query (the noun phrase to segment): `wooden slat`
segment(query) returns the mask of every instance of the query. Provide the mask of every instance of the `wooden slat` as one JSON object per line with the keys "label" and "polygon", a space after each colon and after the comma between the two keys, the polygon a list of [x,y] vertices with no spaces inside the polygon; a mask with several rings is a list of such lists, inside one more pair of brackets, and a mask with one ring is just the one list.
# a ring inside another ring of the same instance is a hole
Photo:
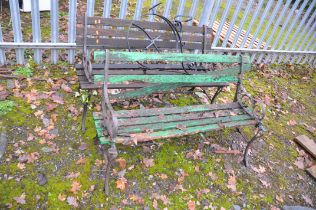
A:
{"label": "wooden slat", "polygon": [[[122,19],[95,17],[97,16],[93,17],[88,17],[88,25],[98,25],[105,26],[124,27],[128,27],[133,23],[141,27],[146,29],[159,30],[170,30],[170,26],[167,24],[163,22],[156,22],[144,21],[130,20]],[[203,29],[202,27],[194,26],[183,26],[182,29],[183,32],[200,33],[202,33]],[[79,16],[78,21],[79,24],[83,24],[83,18],[85,17],[80,17]]]}
{"label": "wooden slat", "polygon": [[[150,116],[158,116],[162,113],[165,115],[171,114],[184,113],[201,112],[211,110],[213,111],[218,110],[224,110],[231,109],[231,110],[240,108],[239,104],[235,102],[236,103],[218,104],[200,105],[196,105],[184,107],[159,108],[144,109],[130,110],[123,110],[117,111],[115,112],[115,116],[119,118],[127,118],[136,117],[143,116],[141,117]],[[100,117],[96,112],[94,118],[97,119],[101,119],[101,115]]]}
{"label": "wooden slat", "polygon": [[[198,54],[176,53],[158,53],[136,52],[124,52],[118,51],[116,52],[110,52],[109,55],[111,59],[117,59],[121,60],[134,62],[139,61],[161,61],[184,62],[197,62],[214,63],[218,62],[219,63],[240,63],[240,56],[223,55],[211,54]],[[244,60],[243,58],[244,63],[250,63],[250,59],[249,56],[244,56]]]}
{"label": "wooden slat", "polygon": [[302,136],[298,136],[294,139],[306,150],[315,158],[316,158],[316,143],[311,139],[304,135],[300,135]]}

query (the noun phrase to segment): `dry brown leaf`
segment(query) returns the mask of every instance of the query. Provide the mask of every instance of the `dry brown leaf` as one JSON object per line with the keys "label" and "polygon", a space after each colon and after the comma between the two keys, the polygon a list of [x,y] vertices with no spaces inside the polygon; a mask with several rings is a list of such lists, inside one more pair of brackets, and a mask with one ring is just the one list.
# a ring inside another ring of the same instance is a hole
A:
{"label": "dry brown leaf", "polygon": [[127,164],[126,165],[126,160],[123,158],[117,158],[116,161],[121,169],[125,169]]}
{"label": "dry brown leaf", "polygon": [[12,198],[19,204],[26,204],[26,199],[25,201],[26,196],[24,192],[20,195],[22,196]]}
{"label": "dry brown leaf", "polygon": [[69,190],[75,194],[77,194],[81,187],[81,186],[80,182],[74,181],[73,180],[72,186],[73,187]]}
{"label": "dry brown leaf", "polygon": [[187,202],[188,209],[191,210],[195,210],[195,202],[191,200]]}
{"label": "dry brown leaf", "polygon": [[290,120],[286,123],[291,126],[297,125],[297,122],[293,119]]}
{"label": "dry brown leaf", "polygon": [[284,201],[282,197],[283,196],[276,195],[276,200],[280,202],[281,203],[285,202]]}
{"label": "dry brown leaf", "polygon": [[80,160],[77,160],[76,164],[79,165],[84,165],[86,162],[86,158],[83,156],[82,156],[78,159]]}
{"label": "dry brown leaf", "polygon": [[258,168],[254,166],[251,166],[252,170],[258,173],[263,173],[267,170],[262,166],[260,164]]}
{"label": "dry brown leaf", "polygon": [[157,175],[163,180],[167,179],[169,177],[167,175],[162,173],[162,174]]}
{"label": "dry brown leaf", "polygon": [[25,168],[25,164],[23,163],[18,163],[17,166],[20,170],[24,170]]}
{"label": "dry brown leaf", "polygon": [[124,177],[120,177],[116,182],[116,187],[121,190],[122,190],[122,191],[126,189],[127,185],[127,181]]}
{"label": "dry brown leaf", "polygon": [[74,173],[76,172],[72,172],[70,173],[65,177],[68,179],[75,179],[79,177],[80,176],[80,172]]}
{"label": "dry brown leaf", "polygon": [[236,190],[236,177],[234,175],[230,175],[228,179],[228,183],[227,186],[232,192],[236,192],[237,188]]}
{"label": "dry brown leaf", "polygon": [[59,193],[58,198],[60,201],[65,201],[66,199],[66,195],[62,194],[60,194]]}
{"label": "dry brown leaf", "polygon": [[152,204],[154,209],[157,209],[158,207],[158,203],[156,199],[153,200],[153,204]]}
{"label": "dry brown leaf", "polygon": [[133,194],[129,196],[130,199],[137,204],[143,204],[144,203],[144,199],[141,197],[135,194]]}
{"label": "dry brown leaf", "polygon": [[147,168],[154,166],[154,159],[147,158],[143,158],[142,162],[143,166],[145,166]]}
{"label": "dry brown leaf", "polygon": [[68,86],[66,84],[62,84],[61,87],[65,92],[71,93],[72,91],[72,89]]}
{"label": "dry brown leaf", "polygon": [[103,160],[96,159],[95,164],[95,165],[99,167],[100,166],[103,164]]}

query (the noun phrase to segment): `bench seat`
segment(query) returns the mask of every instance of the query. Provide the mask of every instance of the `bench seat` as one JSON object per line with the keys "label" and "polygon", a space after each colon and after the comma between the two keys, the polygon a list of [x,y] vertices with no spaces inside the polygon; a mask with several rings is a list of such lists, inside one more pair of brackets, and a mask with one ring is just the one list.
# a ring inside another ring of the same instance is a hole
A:
{"label": "bench seat", "polygon": [[[151,140],[175,137],[209,131],[229,127],[233,127],[250,125],[254,125],[258,122],[254,118],[245,112],[238,102],[223,104],[199,105],[181,107],[144,109],[115,111],[114,115],[118,120],[118,134],[116,139],[116,143],[129,144],[137,142],[151,141]],[[94,112],[93,115],[98,137],[101,144],[106,144],[111,143],[107,132],[102,125],[102,112]]]}

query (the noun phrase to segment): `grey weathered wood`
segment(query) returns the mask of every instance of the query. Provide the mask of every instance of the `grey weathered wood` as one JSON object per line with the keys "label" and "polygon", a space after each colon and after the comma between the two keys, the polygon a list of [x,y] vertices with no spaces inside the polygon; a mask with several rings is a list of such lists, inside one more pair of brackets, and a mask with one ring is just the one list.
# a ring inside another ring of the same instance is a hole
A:
{"label": "grey weathered wood", "polygon": [[315,158],[316,158],[316,144],[313,140],[309,138],[305,135],[299,135],[301,136],[297,136],[295,139],[297,142],[298,143],[308,152]]}

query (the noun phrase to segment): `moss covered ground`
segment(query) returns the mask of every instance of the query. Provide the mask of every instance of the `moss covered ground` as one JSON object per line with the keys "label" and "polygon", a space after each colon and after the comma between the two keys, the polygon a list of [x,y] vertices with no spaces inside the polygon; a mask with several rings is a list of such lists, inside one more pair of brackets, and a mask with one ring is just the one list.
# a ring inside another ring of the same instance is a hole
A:
{"label": "moss covered ground", "polygon": [[[234,129],[227,129],[205,133],[205,139],[198,135],[157,141],[136,146],[119,146],[119,157],[113,169],[110,184],[110,196],[106,196],[103,190],[104,166],[99,144],[95,138],[96,134],[91,112],[100,109],[99,96],[93,96],[87,120],[87,130],[85,134],[81,134],[81,122],[82,104],[74,69],[67,64],[61,63],[57,65],[48,65],[38,66],[31,64],[33,74],[30,78],[22,80],[1,80],[0,85],[2,90],[10,91],[10,95],[6,100],[12,102],[9,109],[1,114],[1,130],[5,130],[8,138],[8,144],[6,152],[0,163],[0,209],[11,208],[32,209],[36,208],[53,209],[89,208],[118,209],[164,208],[173,209],[231,209],[235,204],[245,209],[276,209],[286,205],[300,205],[311,206],[316,204],[315,190],[316,182],[302,169],[314,163],[293,141],[295,136],[303,134],[315,139],[316,115],[316,72],[306,66],[293,66],[277,65],[254,70],[246,74],[245,87],[257,98],[267,104],[267,114],[264,123],[268,130],[263,137],[252,146],[250,158],[251,166],[246,169],[241,163],[241,155],[215,154],[213,149],[219,146],[228,149],[244,150],[246,142]],[[127,102],[114,102],[115,109],[161,106],[165,103],[178,106],[200,103],[205,100],[201,96],[170,93]],[[217,103],[232,100],[234,87],[230,86],[218,98]],[[249,138],[253,133],[253,128],[247,127],[242,129]],[[41,178],[43,174],[46,179],[43,184]]]}

